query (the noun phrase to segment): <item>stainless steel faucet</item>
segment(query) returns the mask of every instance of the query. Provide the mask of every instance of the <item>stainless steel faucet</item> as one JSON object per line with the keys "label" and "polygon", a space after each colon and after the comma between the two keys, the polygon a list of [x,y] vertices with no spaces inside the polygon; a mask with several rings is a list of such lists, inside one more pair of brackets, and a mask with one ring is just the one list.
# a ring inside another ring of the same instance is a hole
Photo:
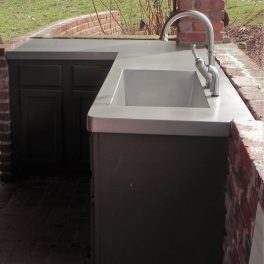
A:
{"label": "stainless steel faucet", "polygon": [[198,57],[196,50],[196,45],[192,45],[192,52],[195,58],[195,63],[196,67],[200,72],[205,79],[206,79],[206,83],[205,88],[210,88],[211,96],[215,97],[219,96],[219,74],[217,69],[215,65],[214,46],[214,33],[212,25],[209,19],[202,13],[198,11],[192,10],[184,10],[177,13],[169,18],[166,22],[163,28],[160,38],[165,41],[168,41],[168,33],[171,26],[174,22],[181,18],[186,17],[192,17],[197,19],[201,21],[206,25],[208,34],[208,65],[205,64],[204,60]]}

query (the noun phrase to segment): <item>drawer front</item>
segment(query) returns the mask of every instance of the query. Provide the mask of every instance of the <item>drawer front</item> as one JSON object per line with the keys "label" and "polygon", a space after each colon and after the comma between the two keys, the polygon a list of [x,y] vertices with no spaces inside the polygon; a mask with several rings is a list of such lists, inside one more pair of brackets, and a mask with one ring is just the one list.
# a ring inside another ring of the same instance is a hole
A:
{"label": "drawer front", "polygon": [[38,87],[47,86],[51,87],[60,86],[62,83],[62,69],[61,65],[42,65],[26,64],[23,64],[19,65],[19,85],[22,86],[33,86]]}

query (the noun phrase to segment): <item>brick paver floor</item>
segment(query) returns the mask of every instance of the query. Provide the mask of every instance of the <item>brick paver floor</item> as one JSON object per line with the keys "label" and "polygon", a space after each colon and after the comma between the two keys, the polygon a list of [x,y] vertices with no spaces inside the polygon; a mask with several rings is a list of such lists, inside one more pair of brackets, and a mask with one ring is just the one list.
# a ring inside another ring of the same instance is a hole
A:
{"label": "brick paver floor", "polygon": [[90,234],[89,201],[89,175],[72,175],[66,178],[59,176],[52,177],[46,176],[36,177],[17,182],[6,183],[0,182],[0,264],[89,264],[89,242]]}

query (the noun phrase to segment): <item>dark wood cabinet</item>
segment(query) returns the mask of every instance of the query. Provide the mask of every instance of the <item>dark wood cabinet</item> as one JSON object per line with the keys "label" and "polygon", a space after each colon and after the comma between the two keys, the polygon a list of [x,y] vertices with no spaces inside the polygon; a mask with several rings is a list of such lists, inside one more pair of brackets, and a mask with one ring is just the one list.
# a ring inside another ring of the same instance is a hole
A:
{"label": "dark wood cabinet", "polygon": [[21,97],[20,110],[19,114],[21,119],[20,126],[21,156],[22,160],[33,162],[41,162],[45,163],[50,162],[57,162],[61,160],[62,152],[62,140],[61,136],[62,132],[62,112],[61,114],[62,106],[62,91],[38,90],[40,91],[32,90],[21,90]]}
{"label": "dark wood cabinet", "polygon": [[87,113],[104,81],[114,61],[70,61],[62,60],[58,61],[18,60],[14,61],[9,61],[10,87],[10,94],[12,141],[13,162],[14,174],[21,174],[45,172],[84,172],[89,170],[89,147],[89,134],[86,129],[86,119]]}

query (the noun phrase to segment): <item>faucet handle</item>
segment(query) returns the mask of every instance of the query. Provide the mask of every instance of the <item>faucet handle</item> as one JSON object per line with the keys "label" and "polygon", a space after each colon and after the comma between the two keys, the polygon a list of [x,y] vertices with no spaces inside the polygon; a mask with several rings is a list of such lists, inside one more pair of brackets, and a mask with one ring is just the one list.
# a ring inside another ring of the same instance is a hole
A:
{"label": "faucet handle", "polygon": [[211,76],[208,72],[208,68],[205,63],[205,62],[202,58],[198,57],[198,55],[196,50],[196,46],[194,43],[192,46],[192,52],[195,59],[195,65],[196,67],[202,75],[206,80],[206,84],[204,88],[209,88],[210,86],[211,80]]}
{"label": "faucet handle", "polygon": [[196,50],[196,46],[194,43],[192,46],[192,52],[195,59],[196,60],[200,59],[199,58]]}

